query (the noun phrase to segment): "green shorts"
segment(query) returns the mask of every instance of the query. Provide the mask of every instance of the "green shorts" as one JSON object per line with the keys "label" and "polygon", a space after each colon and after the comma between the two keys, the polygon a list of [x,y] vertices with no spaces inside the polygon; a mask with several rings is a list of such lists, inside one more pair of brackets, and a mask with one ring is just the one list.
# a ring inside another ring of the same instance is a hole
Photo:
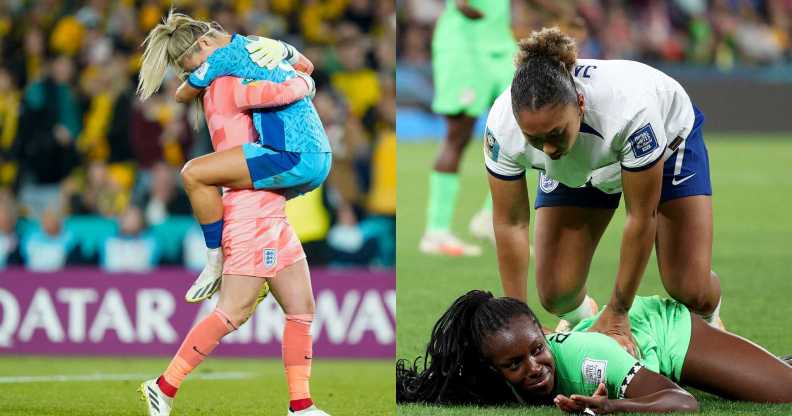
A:
{"label": "green shorts", "polygon": [[463,50],[434,50],[432,62],[435,92],[432,109],[435,113],[447,115],[464,114],[471,117],[477,117],[487,111],[494,101],[510,84],[514,73],[513,56],[512,52],[492,53],[476,53]]}
{"label": "green shorts", "polygon": [[[632,332],[641,353],[640,362],[647,368],[671,379],[676,382],[680,381],[683,364],[690,344],[692,327],[690,311],[685,306],[674,300],[657,296],[647,297],[637,296],[629,312],[629,316]],[[600,315],[597,315],[582,321],[572,331],[587,331]]]}

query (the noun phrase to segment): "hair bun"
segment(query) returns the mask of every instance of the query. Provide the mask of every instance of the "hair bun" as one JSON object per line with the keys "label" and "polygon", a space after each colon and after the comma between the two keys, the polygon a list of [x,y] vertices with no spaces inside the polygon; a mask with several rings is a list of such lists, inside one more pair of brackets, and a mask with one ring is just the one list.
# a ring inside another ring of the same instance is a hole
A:
{"label": "hair bun", "polygon": [[568,71],[573,68],[577,58],[577,46],[574,39],[560,31],[558,27],[551,27],[532,32],[530,36],[519,41],[519,51],[516,58],[516,63],[518,66],[523,65],[532,60],[545,59],[563,64]]}

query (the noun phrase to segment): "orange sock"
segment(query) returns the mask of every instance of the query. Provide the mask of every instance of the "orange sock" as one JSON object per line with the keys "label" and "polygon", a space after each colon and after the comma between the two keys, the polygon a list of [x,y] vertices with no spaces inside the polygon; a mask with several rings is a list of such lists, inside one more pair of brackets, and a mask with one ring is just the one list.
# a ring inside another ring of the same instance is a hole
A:
{"label": "orange sock", "polygon": [[290,399],[290,405],[293,411],[298,411],[311,406],[309,386],[312,358],[312,347],[311,324],[314,318],[314,314],[299,314],[297,315],[286,315],[282,345],[283,358]]}
{"label": "orange sock", "polygon": [[158,383],[163,392],[172,397],[174,396],[184,378],[192,371],[215,349],[222,337],[236,329],[226,314],[219,309],[215,310],[190,330],[177,352],[160,379]]}

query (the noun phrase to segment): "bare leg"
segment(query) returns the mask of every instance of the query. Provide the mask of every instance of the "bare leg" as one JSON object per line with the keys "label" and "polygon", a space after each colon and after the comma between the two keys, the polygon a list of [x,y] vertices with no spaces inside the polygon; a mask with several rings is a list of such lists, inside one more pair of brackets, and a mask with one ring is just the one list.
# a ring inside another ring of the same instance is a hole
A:
{"label": "bare leg", "polygon": [[788,365],[758,345],[739,336],[712,328],[696,315],[692,314],[692,332],[689,350],[685,359],[681,375],[682,383],[730,399],[759,402],[792,403],[792,367]]}
{"label": "bare leg", "polygon": [[474,118],[464,115],[446,116],[448,133],[442,144],[434,165],[434,170],[438,172],[455,173],[459,171],[459,164],[467,144],[470,141],[472,130],[476,120]]}
{"label": "bare leg", "polygon": [[200,224],[209,224],[220,220],[223,216],[223,206],[220,192],[217,188],[221,186],[237,189],[253,189],[242,147],[238,147],[202,156],[189,161],[183,168],[181,172],[185,190],[191,203],[195,217]]}
{"label": "bare leg", "polygon": [[227,315],[234,327],[238,328],[241,325],[250,317],[254,310],[257,297],[262,287],[266,281],[265,279],[251,276],[227,275],[223,275],[220,291],[220,296],[217,307]]}
{"label": "bare leg", "polygon": [[711,270],[712,246],[712,211],[711,196],[692,196],[673,200],[660,204],[656,242],[658,264],[663,283],[670,296],[689,307],[694,312],[703,316],[711,314],[716,307],[721,296],[720,284],[718,278]]}
{"label": "bare leg", "polygon": [[536,274],[537,288],[542,305],[550,312],[557,315],[571,311],[582,303],[586,294],[585,285],[594,251],[608,224],[615,210],[573,207],[544,207],[536,210],[535,236]]}
{"label": "bare leg", "polygon": [[276,277],[268,279],[270,288],[278,303],[282,308],[285,314],[289,315],[296,314],[313,314],[315,309],[314,298],[310,278],[310,274],[307,262],[303,259],[285,268],[278,273]]}

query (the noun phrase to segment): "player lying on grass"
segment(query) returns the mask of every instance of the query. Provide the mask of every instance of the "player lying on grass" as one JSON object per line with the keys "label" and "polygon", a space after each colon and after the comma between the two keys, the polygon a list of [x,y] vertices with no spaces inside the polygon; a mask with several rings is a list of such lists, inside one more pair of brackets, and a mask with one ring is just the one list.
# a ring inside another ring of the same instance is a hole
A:
{"label": "player lying on grass", "polygon": [[677,81],[652,67],[633,61],[578,59],[574,39],[553,28],[534,32],[521,42],[512,86],[497,99],[488,117],[485,141],[485,160],[493,203],[493,217],[500,275],[505,295],[525,301],[530,249],[529,225],[531,204],[524,174],[529,168],[541,171],[536,197],[535,241],[537,291],[543,307],[572,325],[597,312],[597,306],[585,291],[592,256],[623,195],[626,215],[614,288],[606,311],[592,330],[609,334],[634,353],[627,314],[654,247],[662,282],[669,295],[715,326],[722,327],[719,316],[721,294],[719,279],[711,269],[712,247],[712,207],[708,157],[702,133],[703,116]]}
{"label": "player lying on grass", "polygon": [[[285,218],[286,193],[260,190],[226,190],[222,197],[224,220],[222,242],[226,258],[223,264],[219,303],[215,311],[198,323],[186,336],[176,355],[161,376],[143,383],[141,389],[151,415],[166,416],[170,414],[173,399],[182,382],[217,346],[221,338],[240,327],[253,312],[267,284],[286,315],[283,336],[283,358],[290,396],[289,415],[328,416],[313,405],[309,390],[312,355],[312,339],[310,330],[315,308],[308,267],[300,241]],[[221,152],[256,140],[258,136],[249,109],[285,105],[310,95],[313,83],[306,77],[294,78],[278,83],[263,81],[250,83],[235,77],[221,77],[211,84],[203,96],[203,106],[214,149]],[[173,43],[190,45],[195,27],[205,25],[182,15],[171,14],[163,25],[156,26],[149,36],[148,47],[171,49]],[[163,70],[144,66],[142,75],[147,78]],[[312,66],[305,58],[301,58],[309,71]]]}
{"label": "player lying on grass", "polygon": [[695,411],[699,406],[695,398],[678,385],[683,384],[730,399],[759,402],[792,403],[792,367],[746,339],[711,327],[682,304],[672,300],[655,297],[637,297],[629,313],[632,331],[639,349],[640,359],[632,357],[613,339],[603,334],[586,331],[601,315],[582,320],[571,332],[546,334],[533,312],[524,302],[511,298],[495,298],[491,293],[474,290],[457,299],[434,326],[426,351],[423,370],[405,360],[397,361],[397,402],[493,405],[555,405],[561,410],[580,413],[588,408],[597,413]]}
{"label": "player lying on grass", "polygon": [[[329,142],[320,120],[308,96],[274,108],[251,110],[254,128],[258,135],[258,141],[205,155],[189,161],[182,170],[182,179],[196,218],[201,225],[209,252],[207,265],[186,295],[188,302],[198,302],[210,297],[217,289],[217,282],[221,277],[224,257],[221,246],[223,225],[223,205],[217,188],[221,186],[233,189],[263,189],[281,192],[289,199],[310,191],[321,185],[329,173],[332,158]],[[219,76],[230,75],[243,79],[245,83],[262,80],[280,83],[302,76],[291,65],[300,66],[309,73],[313,66],[292,47],[281,42],[263,38],[231,35],[223,31],[217,24],[198,21],[179,13],[171,13],[167,20],[178,19],[185,22],[178,32],[162,32],[155,37],[152,31],[146,41],[138,92],[144,100],[159,89],[164,77],[165,63],[174,67],[181,73],[191,72],[186,85],[182,85],[176,94],[181,101],[188,101]],[[267,66],[261,67],[251,59],[248,48],[253,51],[253,56]],[[155,38],[167,43],[154,44]],[[233,90],[226,94],[236,94]]]}

